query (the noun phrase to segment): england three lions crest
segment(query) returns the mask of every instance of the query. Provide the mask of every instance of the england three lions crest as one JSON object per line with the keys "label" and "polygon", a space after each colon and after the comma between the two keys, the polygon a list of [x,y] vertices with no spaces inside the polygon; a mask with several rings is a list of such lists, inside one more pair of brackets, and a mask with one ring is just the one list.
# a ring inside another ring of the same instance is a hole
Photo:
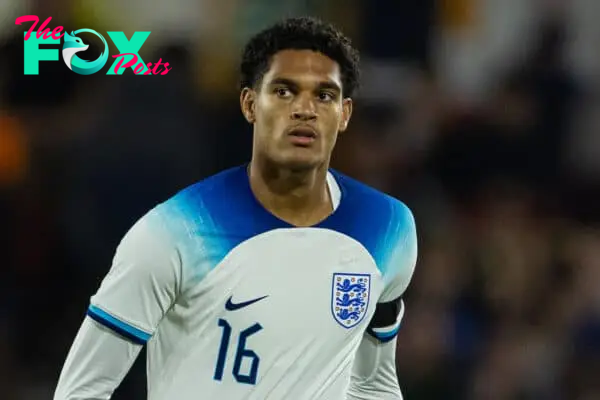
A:
{"label": "england three lions crest", "polygon": [[341,325],[346,328],[352,328],[362,321],[367,311],[369,302],[370,286],[370,275],[366,274],[356,274],[334,273],[332,283],[332,312],[335,320]]}

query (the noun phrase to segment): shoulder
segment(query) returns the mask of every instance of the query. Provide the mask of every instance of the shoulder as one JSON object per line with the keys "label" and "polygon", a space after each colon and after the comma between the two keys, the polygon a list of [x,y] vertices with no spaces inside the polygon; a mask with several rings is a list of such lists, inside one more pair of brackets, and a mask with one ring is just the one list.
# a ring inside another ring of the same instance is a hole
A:
{"label": "shoulder", "polygon": [[212,176],[186,187],[152,208],[135,221],[125,234],[119,245],[120,249],[158,247],[164,250],[176,250],[181,247],[189,247],[189,242],[204,234],[210,235],[219,229],[217,222],[222,219],[228,208],[227,199],[236,197],[234,190],[237,172],[237,168],[233,168]]}
{"label": "shoulder", "polygon": [[359,213],[370,219],[374,219],[378,224],[387,223],[391,220],[397,223],[405,223],[414,224],[414,218],[411,209],[402,201],[368,185],[332,169],[331,172],[340,186],[345,201],[348,201],[354,213]]}
{"label": "shoulder", "polygon": [[399,253],[406,254],[406,250],[416,248],[416,223],[412,210],[402,201],[354,179],[337,171],[331,171],[339,185],[342,192],[342,201],[345,202],[343,210],[344,215],[342,219],[346,221],[351,220],[353,224],[346,226],[345,222],[343,228],[352,236],[364,245],[374,258],[383,275],[390,276],[394,274],[394,270],[397,266],[396,259]]}
{"label": "shoulder", "polygon": [[388,240],[396,238],[400,235],[416,229],[415,218],[410,208],[402,201],[370,186],[356,180],[335,170],[331,171],[339,185],[342,192],[343,201],[346,202],[343,212],[352,214],[352,218],[361,223],[372,231],[374,230],[381,233],[380,238]]}
{"label": "shoulder", "polygon": [[191,211],[212,211],[222,205],[224,200],[236,198],[240,194],[239,189],[245,174],[243,167],[234,167],[221,172],[199,181],[181,190],[161,204],[157,208],[159,212],[176,213],[183,213]]}
{"label": "shoulder", "polygon": [[165,230],[177,236],[186,235],[194,236],[198,229],[216,229],[219,221],[226,217],[230,219],[232,215],[232,203],[241,197],[240,187],[244,183],[240,180],[244,177],[243,167],[235,167],[221,172],[199,181],[181,190],[149,211],[146,217],[162,225]]}

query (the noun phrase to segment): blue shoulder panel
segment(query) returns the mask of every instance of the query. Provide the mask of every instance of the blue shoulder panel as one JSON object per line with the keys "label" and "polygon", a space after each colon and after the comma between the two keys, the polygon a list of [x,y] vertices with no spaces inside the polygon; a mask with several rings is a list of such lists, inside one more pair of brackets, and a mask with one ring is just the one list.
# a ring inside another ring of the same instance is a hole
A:
{"label": "blue shoulder panel", "polygon": [[340,186],[342,193],[342,200],[337,210],[330,218],[325,221],[324,226],[348,235],[362,244],[371,254],[384,278],[390,278],[402,264],[395,258],[402,255],[397,251],[405,244],[405,240],[411,237],[411,231],[415,229],[415,225],[412,213],[404,203],[336,171],[331,171]]}
{"label": "blue shoulder panel", "polygon": [[217,174],[184,189],[158,207],[158,211],[162,214],[162,219],[180,247],[183,264],[193,266],[195,277],[201,279],[235,247],[243,241],[273,228],[267,219],[254,211],[254,198],[248,195],[252,193],[246,189],[248,179],[244,168],[238,167]]}
{"label": "blue shoulder panel", "polygon": [[[251,190],[245,166],[240,166],[222,172],[188,187],[157,207],[155,211],[159,214],[181,249],[184,265],[193,265],[195,269],[194,274],[199,278],[203,277],[235,247],[242,242],[252,237],[276,228],[293,228],[293,226],[277,218],[258,203]],[[385,277],[390,271],[394,249],[410,229],[414,229],[411,212],[404,204],[393,198],[335,171],[331,171],[339,185],[342,193],[340,204],[334,213],[314,227],[330,229],[348,235],[362,244],[374,258],[381,272]]]}

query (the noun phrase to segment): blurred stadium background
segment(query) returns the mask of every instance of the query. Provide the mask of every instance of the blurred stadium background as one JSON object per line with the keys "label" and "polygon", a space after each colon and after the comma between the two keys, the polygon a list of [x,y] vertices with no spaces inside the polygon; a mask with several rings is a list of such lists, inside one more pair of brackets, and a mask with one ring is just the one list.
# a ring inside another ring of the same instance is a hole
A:
{"label": "blurred stadium background", "polygon": [[[52,0],[1,0],[0,5],[0,349],[0,398],[8,400],[50,399],[63,362],[85,312],[89,298],[108,269],[115,246],[130,225],[148,209],[194,181],[250,159],[251,132],[239,112],[236,71],[240,47],[251,33],[284,16],[308,14],[324,17],[347,31],[363,54],[363,83],[350,130],[340,138],[333,166],[405,201],[416,214],[420,239],[420,260],[406,300],[408,307],[398,346],[398,374],[407,400],[449,399],[480,400],[600,400],[600,23],[600,2],[593,0],[152,0]],[[169,75],[152,77],[94,75],[78,76],[59,62],[42,62],[39,76],[23,76],[23,28],[13,25],[16,17],[27,14],[54,17],[49,27],[90,28],[99,31],[153,31],[140,53],[146,62],[167,61],[173,68]],[[145,398],[144,354],[113,398],[135,400]]]}

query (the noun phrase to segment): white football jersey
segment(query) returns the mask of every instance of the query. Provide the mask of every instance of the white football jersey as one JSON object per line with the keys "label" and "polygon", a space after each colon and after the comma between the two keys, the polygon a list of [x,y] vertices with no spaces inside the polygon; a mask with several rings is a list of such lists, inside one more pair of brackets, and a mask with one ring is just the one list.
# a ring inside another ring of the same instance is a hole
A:
{"label": "white football jersey", "polygon": [[395,301],[403,294],[413,273],[417,250],[415,224],[411,212],[403,203],[333,170],[328,173],[339,189],[339,204],[328,218],[313,227],[305,228],[294,227],[276,217],[260,205],[252,193],[245,167],[241,166],[226,171],[186,188],[142,217],[124,237],[117,250],[112,267],[91,301],[88,311],[90,317],[134,342],[147,345],[148,398],[152,400],[247,399],[318,399],[333,400],[345,398],[355,354],[365,331],[384,341],[395,336],[400,322],[371,325],[377,305]]}

